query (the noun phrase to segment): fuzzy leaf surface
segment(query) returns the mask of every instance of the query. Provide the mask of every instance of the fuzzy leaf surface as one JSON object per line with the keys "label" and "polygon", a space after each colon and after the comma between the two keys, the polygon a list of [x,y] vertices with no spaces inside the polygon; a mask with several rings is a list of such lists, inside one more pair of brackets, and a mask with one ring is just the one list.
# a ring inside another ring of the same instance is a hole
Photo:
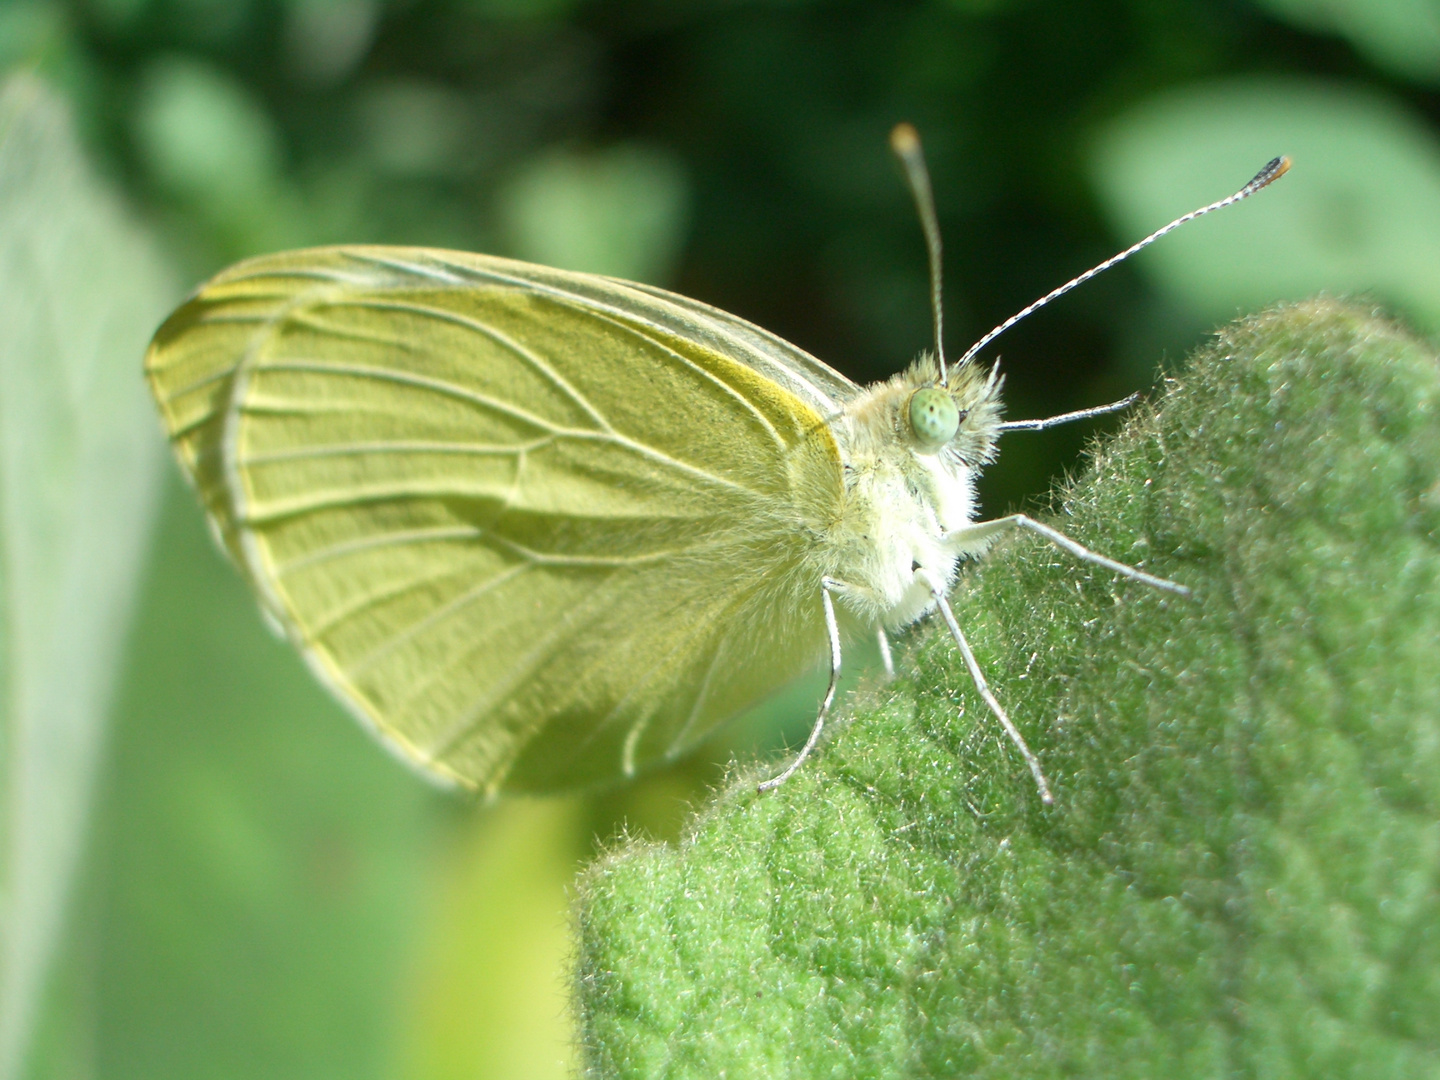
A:
{"label": "fuzzy leaf surface", "polygon": [[1233,325],[1101,450],[1052,520],[1077,541],[1191,586],[1189,601],[1117,579],[1023,535],[994,551],[955,590],[954,605],[986,673],[1049,772],[1058,803],[1047,809],[937,624],[914,633],[899,679],[864,700],[819,756],[775,795],[757,797],[753,784],[773,763],[744,773],[702,813],[679,848],[630,843],[591,870],[580,895],[579,1006],[590,1073],[608,1077],[1374,1077],[1430,1075],[1440,1064],[1440,402],[1440,371],[1434,352],[1359,308],[1314,301]]}

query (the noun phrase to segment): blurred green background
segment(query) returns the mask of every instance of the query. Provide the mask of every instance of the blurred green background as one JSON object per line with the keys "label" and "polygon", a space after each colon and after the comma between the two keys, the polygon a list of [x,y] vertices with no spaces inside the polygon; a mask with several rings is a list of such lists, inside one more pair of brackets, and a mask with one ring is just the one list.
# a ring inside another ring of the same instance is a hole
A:
{"label": "blurred green background", "polygon": [[[1190,227],[1002,338],[1010,416],[1035,416],[1100,402],[1145,385],[1217,323],[1273,300],[1326,291],[1366,295],[1429,333],[1440,329],[1440,9],[1430,0],[940,0],[907,3],[755,0],[2,0],[0,13],[0,369],[0,1063],[0,1077],[559,1078],[574,1064],[565,994],[568,881],[598,844],[624,830],[668,837],[729,759],[793,739],[808,726],[815,687],[801,685],[674,770],[612,793],[482,808],[433,791],[369,741],[267,630],[164,452],[138,373],[147,335],[186,290],[230,261],[261,251],[328,242],[398,242],[488,251],[658,283],[756,320],[863,381],[890,374],[928,343],[925,261],[914,213],[884,140],[896,120],[914,121],[927,143],[947,249],[947,331],[952,351],[1052,287],[1181,212],[1233,191],[1274,154],[1291,154],[1296,168],[1273,192]],[[982,489],[989,512],[1041,498],[1092,430],[1011,436]]]}

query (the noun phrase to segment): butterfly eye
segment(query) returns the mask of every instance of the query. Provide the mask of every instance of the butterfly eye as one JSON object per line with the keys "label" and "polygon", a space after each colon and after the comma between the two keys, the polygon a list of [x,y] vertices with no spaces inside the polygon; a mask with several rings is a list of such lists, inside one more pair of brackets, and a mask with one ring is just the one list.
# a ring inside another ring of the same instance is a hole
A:
{"label": "butterfly eye", "polygon": [[947,444],[956,434],[960,420],[960,413],[949,393],[937,387],[924,387],[915,391],[910,399],[909,420],[913,435],[922,450],[935,451]]}

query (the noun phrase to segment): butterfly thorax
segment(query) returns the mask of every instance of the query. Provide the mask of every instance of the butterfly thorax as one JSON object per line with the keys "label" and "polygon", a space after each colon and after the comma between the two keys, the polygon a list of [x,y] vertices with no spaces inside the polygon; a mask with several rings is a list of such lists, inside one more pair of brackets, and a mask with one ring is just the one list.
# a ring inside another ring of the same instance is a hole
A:
{"label": "butterfly thorax", "polygon": [[981,466],[992,459],[999,420],[999,378],[971,368],[952,371],[948,391],[959,411],[960,422],[952,440],[937,449],[924,448],[913,434],[908,410],[916,390],[937,385],[935,363],[924,356],[906,372],[867,389],[831,424],[841,455],[845,481],[843,508],[831,536],[831,577],[840,584],[836,591],[845,607],[864,622],[894,629],[915,621],[934,606],[929,586],[916,570],[948,584],[954,577],[958,555],[945,537],[972,522],[976,514],[975,479]]}

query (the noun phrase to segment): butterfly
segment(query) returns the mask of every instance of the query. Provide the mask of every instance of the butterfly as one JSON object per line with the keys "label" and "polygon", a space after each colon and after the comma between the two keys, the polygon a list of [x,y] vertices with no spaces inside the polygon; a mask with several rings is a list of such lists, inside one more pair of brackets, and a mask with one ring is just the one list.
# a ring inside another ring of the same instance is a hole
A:
{"label": "butterfly", "polygon": [[983,696],[1030,769],[1044,801],[1053,799],[1041,766],[987,684],[946,596],[962,560],[981,556],[1003,533],[1024,528],[1109,571],[1183,595],[1185,587],[1106,558],[1024,514],[979,522],[974,483],[1003,433],[1093,416],[1130,402],[1037,421],[1003,422],[1000,377],[974,360],[981,347],[1020,318],[1191,218],[1253,194],[1289,167],[1279,158],[1236,194],[1184,217],[1031,305],[949,364],[940,346],[940,239],[917,135],[904,124],[891,137],[915,192],[929,247],[937,348],[888,381],[863,388],[797,347],[733,315],[655,287],[488,256],[424,248],[341,246],[272,254],[238,263],[202,285],[156,332],[144,368],[176,455],[199,495],[217,537],[273,620],[331,692],[402,758],[434,777],[485,793],[557,791],[604,784],[676,757],[734,715],[828,657],[831,679],[805,750],[763,790],[787,778],[816,744],[835,695],[844,640],[859,632],[884,636],[939,611]]}

